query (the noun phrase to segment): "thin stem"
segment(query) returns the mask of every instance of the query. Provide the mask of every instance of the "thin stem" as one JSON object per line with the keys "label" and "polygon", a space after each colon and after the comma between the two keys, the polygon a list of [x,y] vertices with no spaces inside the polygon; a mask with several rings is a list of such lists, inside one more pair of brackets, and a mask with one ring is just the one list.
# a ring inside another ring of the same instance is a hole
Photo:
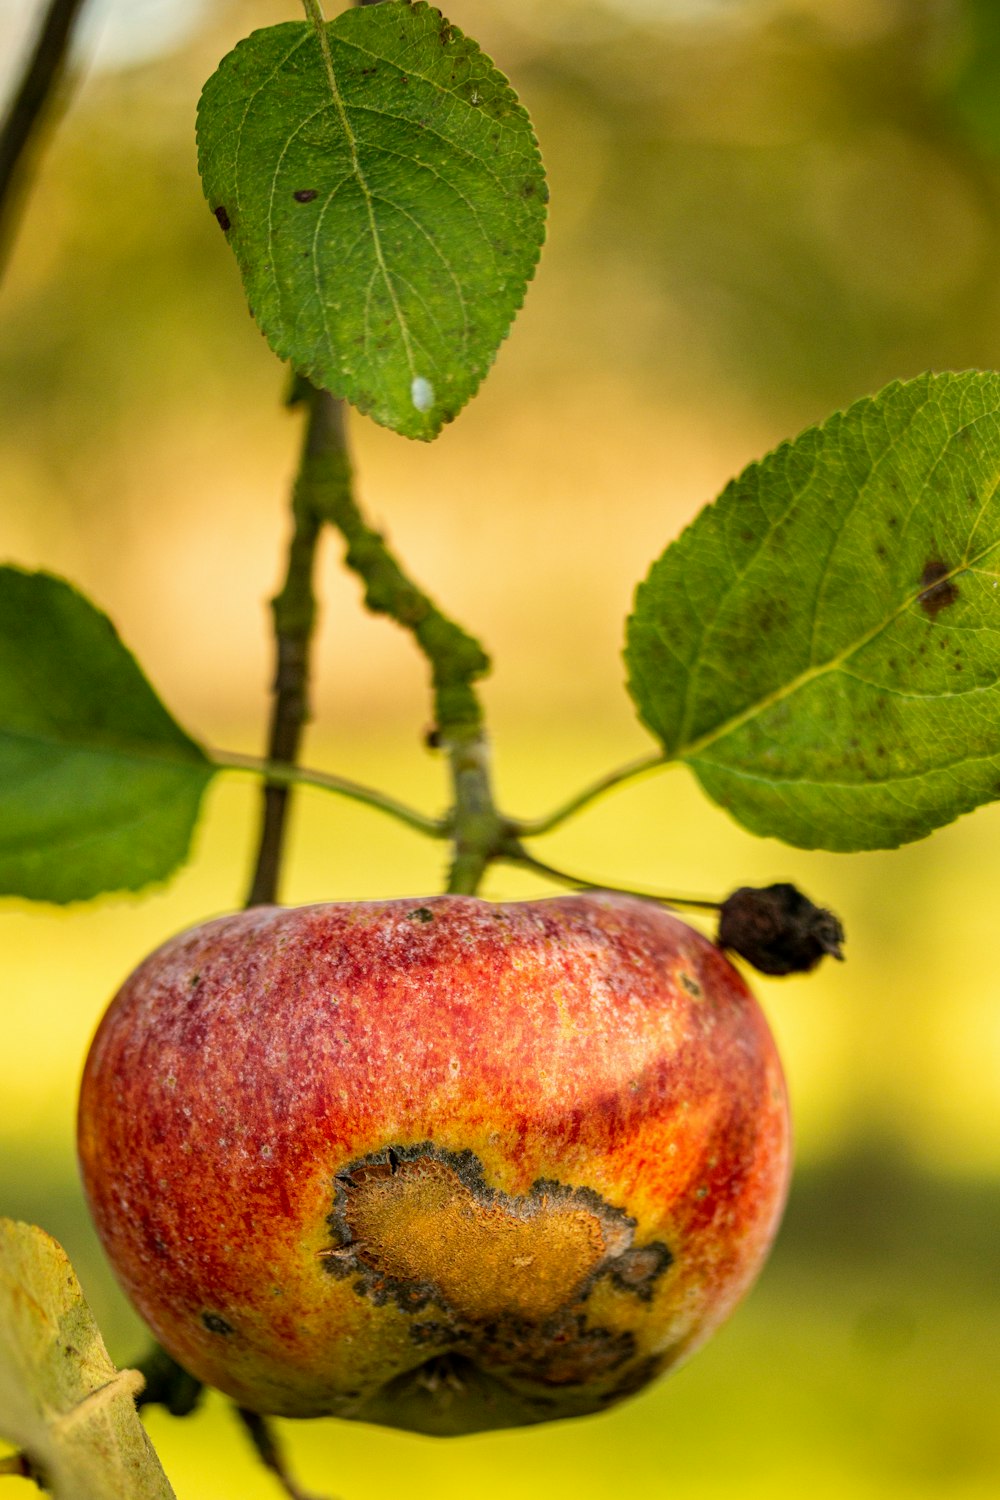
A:
{"label": "thin stem", "polygon": [[720,902],[708,899],[678,896],[670,894],[626,888],[602,882],[597,882],[559,870],[536,859],[522,848],[514,847],[502,855],[504,862],[534,871],[567,886],[632,896],[676,909],[718,912],[721,906]]}
{"label": "thin stem", "polygon": [[50,0],[31,52],[0,129],[0,271],[13,233],[15,207],[25,185],[29,147],[38,130],[63,75],[68,51],[76,22],[86,0]]}
{"label": "thin stem", "polygon": [[489,865],[494,860],[519,852],[520,848],[512,834],[510,822],[499,814],[493,798],[490,774],[488,745],[484,735],[480,734],[471,739],[457,738],[447,743],[447,748],[454,792],[454,803],[450,823],[453,845],[453,854],[446,888],[449,893],[475,895]]}
{"label": "thin stem", "polygon": [[669,764],[668,758],[660,752],[635,760],[605,775],[581,791],[551,814],[537,820],[514,820],[514,826],[520,835],[526,837],[536,837],[553,830],[577,812],[617,786]]}
{"label": "thin stem", "polygon": [[293,1478],[271,1422],[259,1413],[237,1406],[236,1411],[261,1462],[277,1480],[288,1500],[320,1500],[302,1489]]}
{"label": "thin stem", "polygon": [[303,6],[308,18],[318,30],[325,26],[325,16],[321,5],[318,0],[303,0]]}
{"label": "thin stem", "polygon": [[435,720],[434,742],[448,754],[454,792],[453,808],[447,826],[455,847],[448,890],[474,893],[489,862],[499,854],[510,836],[510,825],[496,810],[491,788],[483,712],[474,683],[488,672],[491,662],[477,640],[447,616],[406,573],[382,534],[367,521],[354,496],[350,468],[344,453],[329,445],[308,460],[308,484],[315,512],[339,531],[346,544],[345,564],[363,581],[365,606],[373,613],[386,615],[408,630],[430,666]]}
{"label": "thin stem", "polygon": [[335,452],[320,455],[309,475],[317,511],[339,531],[347,545],[345,561],[364,583],[364,603],[371,612],[388,616],[410,632],[430,666],[437,740],[443,744],[451,740],[474,739],[482,732],[483,714],[473,683],[487,673],[491,662],[477,641],[436,606],[430,597],[411,580],[393,554],[384,536],[367,521],[354,498],[349,468]]}
{"label": "thin stem", "polygon": [[266,760],[258,757],[225,750],[209,749],[204,752],[218,768],[253,772],[265,777],[271,786],[288,789],[298,785],[309,785],[333,792],[386,813],[419,832],[435,838],[448,837],[449,825],[445,820],[435,819],[375,789],[343,777],[294,764]]}
{"label": "thin stem", "polygon": [[[267,761],[293,765],[297,757],[305,724],[309,717],[308,687],[311,646],[316,617],[313,577],[321,519],[314,502],[311,477],[317,458],[333,454],[341,464],[348,465],[343,415],[339,401],[309,386],[307,394],[309,408],[298,473],[292,495],[293,530],[288,552],[286,575],[282,589],[272,602],[275,636],[276,663]],[[270,779],[264,786],[258,854],[246,906],[276,902],[289,811],[290,781]]]}

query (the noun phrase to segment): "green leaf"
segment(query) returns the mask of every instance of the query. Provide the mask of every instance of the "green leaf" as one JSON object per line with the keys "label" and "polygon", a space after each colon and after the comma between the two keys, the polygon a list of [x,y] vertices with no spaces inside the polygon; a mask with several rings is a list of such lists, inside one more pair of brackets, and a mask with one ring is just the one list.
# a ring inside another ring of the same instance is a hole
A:
{"label": "green leaf", "polygon": [[710,796],[750,829],[797,845],[842,850],[891,847],[920,837],[1000,793],[1000,374],[972,373],[922,376],[859,402],[745,470],[658,561],[640,588],[628,627],[629,686],[642,718],[672,757],[689,764]]}
{"label": "green leaf", "polygon": [[543,240],[546,192],[542,166],[528,117],[508,83],[476,45],[425,3],[387,3],[347,10],[326,25],[327,56],[311,23],[290,22],[255,32],[225,58],[203,91],[198,118],[199,166],[206,195],[236,254],[252,311],[273,349],[314,381],[405,436],[430,440],[474,394],[523,300]]}
{"label": "green leaf", "polygon": [[107,618],[62,579],[3,566],[0,571],[0,893],[58,902],[85,899],[105,890],[134,889],[167,876],[186,857],[202,794],[215,768],[169,715]]}
{"label": "green leaf", "polygon": [[56,1242],[38,1228],[0,1218],[0,1436],[17,1445],[57,1500],[168,1500],[174,1495],[136,1412],[134,1397],[143,1384],[137,1371],[117,1371],[109,1357],[66,1254]]}

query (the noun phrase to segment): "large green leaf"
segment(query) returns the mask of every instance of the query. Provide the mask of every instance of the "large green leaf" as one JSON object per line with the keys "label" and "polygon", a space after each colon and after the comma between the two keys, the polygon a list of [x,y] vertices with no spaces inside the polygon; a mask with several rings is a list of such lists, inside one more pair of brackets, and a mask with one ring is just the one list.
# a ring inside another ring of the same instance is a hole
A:
{"label": "large green leaf", "polygon": [[174,1495],[137,1415],[134,1399],[143,1379],[136,1371],[117,1371],[107,1353],[69,1261],[61,1247],[39,1228],[0,1218],[0,1435],[23,1451],[56,1500],[169,1500]]}
{"label": "large green leaf", "polygon": [[918,838],[1000,792],[1000,374],[967,373],[920,377],[859,402],[745,470],[658,561],[638,592],[626,649],[631,691],[643,719],[671,757],[688,763],[710,795],[750,829],[799,845],[839,850],[890,847]]}
{"label": "large green leaf", "polygon": [[186,857],[202,793],[215,768],[169,715],[107,618],[66,582],[50,575],[0,567],[0,893],[59,902],[87,898],[105,890],[134,889],[167,876]]}
{"label": "large green leaf", "polygon": [[312,24],[294,21],[255,32],[226,57],[204,89],[198,116],[199,165],[206,195],[236,254],[252,312],[274,350],[315,381],[403,435],[431,439],[474,394],[523,300],[544,237],[545,181],[530,121],[506,80],[474,43],[428,5],[393,2],[347,10],[326,25],[327,54]]}

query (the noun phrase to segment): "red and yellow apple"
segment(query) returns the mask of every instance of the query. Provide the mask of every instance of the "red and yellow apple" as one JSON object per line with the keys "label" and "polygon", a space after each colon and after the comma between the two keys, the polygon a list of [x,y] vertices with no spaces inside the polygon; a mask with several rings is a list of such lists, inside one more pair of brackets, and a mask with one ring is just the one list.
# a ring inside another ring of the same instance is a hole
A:
{"label": "red and yellow apple", "polygon": [[248,911],[210,921],[160,947],[127,981],[103,1018],[84,1069],[78,1139],[85,1187],[100,1236],[122,1285],[165,1348],[189,1371],[258,1413],[353,1418],[441,1434],[543,1421],[603,1410],[688,1355],[727,1315],[761,1268],[783,1207],[789,1160],[787,1101],[779,1059],[763,1016],[739,973],[710,941],[653,903],[595,892],[510,905],[459,896]]}

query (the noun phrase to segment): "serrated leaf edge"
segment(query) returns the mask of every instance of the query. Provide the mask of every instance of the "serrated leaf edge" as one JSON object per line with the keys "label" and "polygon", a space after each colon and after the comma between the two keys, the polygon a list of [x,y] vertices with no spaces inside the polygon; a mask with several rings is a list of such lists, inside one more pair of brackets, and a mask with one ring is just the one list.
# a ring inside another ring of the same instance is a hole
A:
{"label": "serrated leaf edge", "polygon": [[[371,196],[357,160],[355,141],[337,85],[327,42],[324,48],[324,60],[345,135],[350,145],[355,176],[366,202],[373,237],[379,249],[378,257],[387,289],[395,308],[412,380],[419,379],[405,322],[399,310],[398,300],[387,272],[371,205]],[[480,366],[469,366],[471,381],[459,412],[477,393],[510,335],[515,320],[524,305],[528,290],[534,278],[545,241],[546,221],[544,217],[538,223],[539,232],[520,296],[511,307],[509,320],[495,348]],[[390,430],[421,441],[433,441],[458,413],[443,412],[420,433],[404,432],[389,419],[378,415],[373,404],[362,404],[346,388],[334,387],[314,365],[296,368],[313,383],[341,399],[345,399],[360,412]],[[547,202],[547,189],[539,145],[528,111],[520,101],[509,79],[482,50],[477,42],[452,23],[448,22],[456,36],[471,43],[496,72],[503,84],[510,90],[514,100],[513,112],[519,115],[527,125],[530,142],[534,148],[542,175],[543,193]],[[292,362],[294,352],[287,337],[282,337],[280,329],[270,332],[259,325],[269,346],[278,358]],[[308,22],[279,24],[303,26],[303,36],[275,67],[275,74],[314,33]],[[220,63],[220,67],[263,32],[276,28],[258,28],[240,41]],[[404,1],[412,11],[429,11],[443,19],[443,12],[422,0]],[[199,103],[196,142],[200,160],[202,151],[201,103]],[[243,120],[249,111],[251,101],[267,85],[263,84],[249,98]],[[415,72],[413,76],[438,87],[435,81]],[[338,17],[326,23],[325,35],[334,26]],[[338,44],[357,46],[354,42],[338,37]],[[277,277],[272,274],[272,287],[277,292]]]}
{"label": "serrated leaf edge", "polygon": [[[708,749],[821,676],[837,670],[857,652],[869,644],[918,601],[925,588],[918,585],[894,612],[836,656],[807,670],[707,733],[680,748],[666,751],[666,759],[689,763]],[[908,381],[899,380],[892,382],[874,395],[864,397],[779,445],[761,458],[753,461],[728,483],[718,497],[692,521],[654,562],[647,577],[641,581],[636,592],[636,606],[627,623],[630,630],[635,617],[640,597],[650,584],[653,572],[670,550],[696,529],[703,517],[746,477],[794,447],[807,435],[818,436],[863,408],[872,407],[895,391],[924,385],[930,391],[934,386],[952,384],[964,375],[979,376],[984,384],[992,372],[969,371],[922,375]],[[941,584],[972,570],[993,552],[1000,550],[1000,540],[941,575]],[[635,676],[626,644],[625,657],[629,672],[627,685],[643,722],[662,744],[662,735],[649,722],[632,689]],[[992,499],[1000,488],[999,472],[994,479],[989,494]],[[972,422],[950,434],[949,442],[953,442]],[[769,537],[765,533],[753,555],[754,560]],[[726,767],[728,774],[742,774],[733,768]],[[925,698],[926,694],[899,694]],[[676,743],[682,743],[679,729]],[[687,670],[688,683],[693,674]],[[781,778],[763,778],[776,781]]]}

